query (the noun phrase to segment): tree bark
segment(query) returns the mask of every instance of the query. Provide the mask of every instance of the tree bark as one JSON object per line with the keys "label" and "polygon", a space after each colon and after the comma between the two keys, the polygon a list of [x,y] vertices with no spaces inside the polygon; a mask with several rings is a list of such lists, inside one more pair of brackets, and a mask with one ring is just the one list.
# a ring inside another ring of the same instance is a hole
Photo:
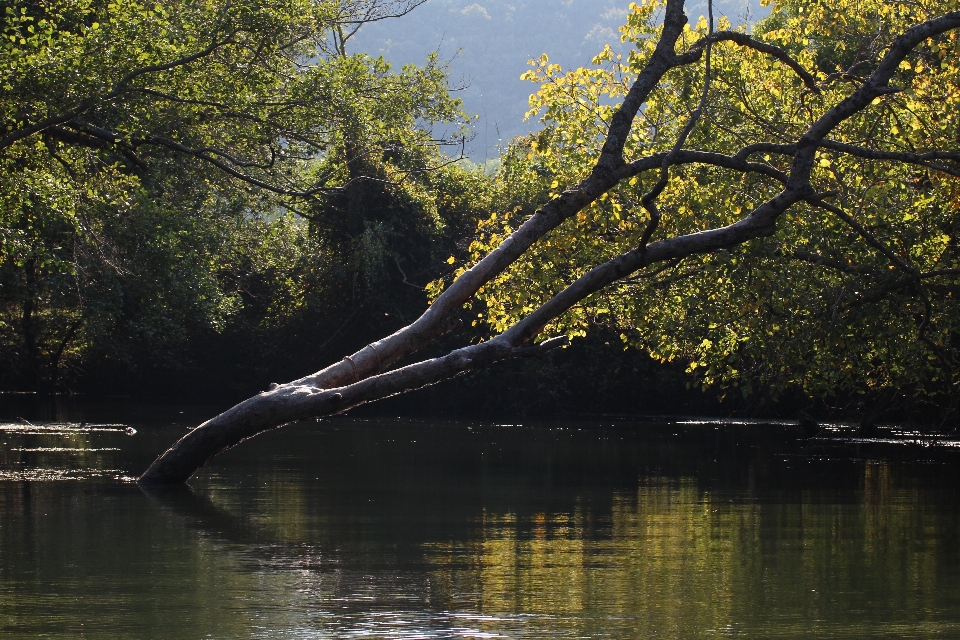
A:
{"label": "tree bark", "polygon": [[[682,0],[668,0],[661,36],[654,53],[614,115],[601,153],[589,177],[544,205],[513,234],[459,278],[414,323],[320,371],[244,401],[193,430],[158,458],[140,478],[141,484],[170,484],[184,482],[213,456],[261,432],[297,420],[341,413],[351,408],[448,379],[508,358],[539,354],[562,343],[561,339],[551,339],[537,347],[526,347],[543,331],[544,327],[587,296],[650,265],[737,246],[749,240],[773,234],[778,220],[792,205],[804,201],[820,206],[826,194],[817,194],[810,182],[817,149],[828,145],[827,137],[838,125],[870,104],[875,98],[896,91],[887,84],[906,55],[924,39],[960,26],[960,12],[954,12],[916,26],[897,38],[872,75],[855,92],[824,114],[792,145],[753,145],[732,156],[677,148],[668,154],[657,154],[627,163],[623,156],[625,143],[641,106],[669,69],[699,61],[702,42],[679,56],[675,47],[686,21]],[[783,191],[734,223],[723,227],[668,238],[640,246],[588,271],[507,331],[486,342],[457,349],[446,355],[384,372],[391,365],[459,326],[459,310],[480,288],[516,261],[532,244],[625,179],[651,169],[667,170],[672,165],[698,163],[763,174],[783,184]],[[806,83],[812,76],[780,49],[730,37],[729,41],[761,50],[795,70]],[[789,174],[747,159],[757,152],[785,153],[794,156]],[[938,158],[913,158],[918,163]],[[722,39],[712,32],[707,38]]]}

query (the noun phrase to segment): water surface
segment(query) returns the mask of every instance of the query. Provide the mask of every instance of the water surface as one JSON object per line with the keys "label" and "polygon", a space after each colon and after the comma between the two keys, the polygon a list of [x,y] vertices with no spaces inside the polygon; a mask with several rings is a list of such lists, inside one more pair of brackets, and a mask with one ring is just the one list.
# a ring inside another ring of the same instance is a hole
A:
{"label": "water surface", "polygon": [[862,438],[844,428],[806,434],[795,426],[672,419],[641,421],[596,420],[525,424],[339,419],[295,425],[254,439],[223,455],[180,490],[144,492],[130,481],[154,456],[212,409],[107,405],[0,413],[0,635],[8,637],[88,638],[701,638],[960,637],[960,559],[957,448],[896,429]]}

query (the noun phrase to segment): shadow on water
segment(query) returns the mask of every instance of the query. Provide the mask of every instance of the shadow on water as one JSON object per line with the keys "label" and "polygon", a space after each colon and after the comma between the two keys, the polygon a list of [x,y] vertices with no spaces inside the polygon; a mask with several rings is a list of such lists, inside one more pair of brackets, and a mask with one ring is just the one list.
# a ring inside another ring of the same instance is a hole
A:
{"label": "shadow on water", "polygon": [[173,486],[153,486],[137,487],[148,497],[168,516],[181,519],[185,525],[224,542],[252,543],[269,540],[269,536],[251,520],[238,517],[218,508],[208,496],[197,494],[189,485],[175,485]]}
{"label": "shadow on water", "polygon": [[813,434],[793,424],[674,419],[517,424],[341,419],[299,424],[250,441],[218,458],[185,487],[145,490],[125,481],[195,421],[189,409],[158,408],[121,420],[109,411],[62,412],[25,430],[21,421],[0,419],[0,565],[0,635],[59,637],[294,637],[298,638],[603,637],[617,638],[802,637],[937,637],[960,635],[959,449],[949,441],[883,427],[867,435],[849,425],[824,425]]}

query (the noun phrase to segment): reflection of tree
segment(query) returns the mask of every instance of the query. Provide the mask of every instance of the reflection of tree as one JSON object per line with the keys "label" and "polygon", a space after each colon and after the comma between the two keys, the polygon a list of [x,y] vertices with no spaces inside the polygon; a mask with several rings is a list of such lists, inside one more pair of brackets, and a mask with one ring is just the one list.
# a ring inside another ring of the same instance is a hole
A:
{"label": "reflection of tree", "polygon": [[186,637],[248,637],[256,612],[234,608],[229,604],[256,591],[259,575],[241,570],[236,557],[224,553],[216,542],[183,527],[181,522],[147,503],[133,484],[105,484],[85,482],[0,482],[0,636],[64,638],[91,637],[167,638]]}
{"label": "reflection of tree", "polygon": [[[422,471],[422,481],[407,476],[401,489],[392,492],[400,477],[392,470],[365,489],[347,490],[372,469],[361,464],[353,472],[340,467],[337,480],[312,483],[297,474],[261,469],[238,483],[237,478],[213,476],[196,489],[150,492],[151,501],[138,501],[134,487],[118,509],[130,517],[103,514],[89,508],[71,513],[69,536],[40,516],[91,494],[72,483],[67,491],[24,482],[22,491],[0,491],[0,557],[29,540],[30,552],[0,563],[0,617],[14,610],[15,624],[25,624],[42,603],[38,590],[18,593],[18,602],[2,599],[19,577],[42,566],[48,573],[71,562],[87,577],[52,606],[75,614],[93,601],[111,603],[115,624],[130,624],[135,599],[144,597],[144,576],[156,581],[147,595],[153,608],[142,616],[164,630],[169,609],[156,605],[150,593],[163,592],[173,606],[182,607],[197,628],[214,629],[218,635],[247,634],[254,624],[269,624],[273,630],[302,629],[337,635],[362,623],[385,620],[391,614],[427,632],[467,624],[490,633],[569,638],[570,636],[701,638],[742,632],[754,637],[848,636],[954,630],[948,624],[959,592],[958,550],[953,543],[959,513],[952,496],[885,462],[869,462],[859,468],[859,483],[840,483],[840,489],[808,482],[802,491],[762,489],[770,480],[763,475],[747,494],[734,487],[704,490],[704,478],[678,474],[643,477],[638,485],[608,490],[609,501],[581,488],[537,505],[535,479],[515,472],[513,493],[465,494],[455,482],[449,494],[462,496],[460,509],[449,511],[440,475]],[[251,607],[267,616],[258,622],[248,616]],[[469,475],[478,484],[495,482],[488,476]],[[391,464],[371,453],[367,463]],[[483,614],[460,622],[454,614]]]}
{"label": "reflection of tree", "polygon": [[263,537],[254,522],[235,515],[217,506],[210,497],[195,492],[185,485],[181,487],[155,488],[140,488],[165,514],[178,516],[188,527],[197,529],[203,532],[205,536],[228,542],[253,542]]}
{"label": "reflection of tree", "polygon": [[582,514],[542,514],[527,523],[510,516],[485,519],[482,537],[463,546],[439,545],[433,549],[433,584],[477,594],[476,607],[489,616],[518,613],[544,616],[543,623],[588,636],[617,630],[618,637],[666,637],[693,638],[734,632],[738,629],[766,637],[793,637],[832,630],[834,625],[852,634],[889,629],[892,621],[904,629],[938,629],[937,607],[943,607],[943,594],[956,591],[957,581],[936,570],[946,561],[956,563],[956,549],[943,549],[940,537],[955,524],[955,513],[930,504],[930,494],[893,486],[888,465],[875,462],[864,467],[864,492],[855,500],[828,492],[806,492],[802,504],[746,500],[724,493],[701,493],[693,479],[651,478],[634,493],[618,491],[613,505],[610,539],[589,539]]}

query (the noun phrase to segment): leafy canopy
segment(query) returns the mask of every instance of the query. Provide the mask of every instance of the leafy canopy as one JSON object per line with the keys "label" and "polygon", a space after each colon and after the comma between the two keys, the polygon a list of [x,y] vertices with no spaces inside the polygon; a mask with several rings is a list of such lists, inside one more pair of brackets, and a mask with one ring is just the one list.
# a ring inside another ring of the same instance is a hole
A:
{"label": "leafy canopy", "polygon": [[[900,162],[882,154],[918,154],[960,146],[960,41],[956,30],[927,41],[911,53],[892,83],[901,88],[843,123],[818,153],[812,184],[849,218],[800,202],[782,218],[774,235],[740,247],[653,266],[584,300],[546,329],[581,337],[593,323],[619,328],[624,345],[644,349],[660,361],[683,360],[702,384],[776,395],[793,388],[817,396],[897,388],[932,394],[955,393],[960,355],[960,183],[956,152]],[[816,77],[816,91],[779,60],[753,49],[719,41],[712,49],[712,80],[703,113],[684,147],[732,155],[751,144],[772,143],[761,159],[770,169],[788,171],[793,151],[775,145],[791,145],[819,117],[858,87],[899,32],[956,7],[939,0],[906,3],[777,1],[771,16],[753,27],[753,38],[782,47]],[[588,175],[604,142],[614,109],[654,51],[662,3],[655,0],[632,6],[620,37],[633,48],[624,56],[607,47],[586,67],[565,71],[542,56],[524,77],[541,85],[530,99],[530,117],[540,116],[541,132],[515,142],[507,151],[499,178],[504,195],[499,210],[483,222],[470,250],[475,261],[502,242],[539,205]],[[649,217],[640,201],[661,175],[650,170],[617,186],[531,248],[524,257],[483,288],[475,305],[477,320],[496,332],[505,330],[590,268],[639,245]],[[771,177],[697,164],[673,167],[659,203],[663,218],[651,240],[727,225],[778,193],[783,185]],[[640,110],[624,151],[625,160],[671,150],[697,104],[704,84],[704,64],[672,69]],[[678,53],[707,34],[706,18],[685,27]],[[843,142],[877,153],[870,159],[847,151]],[[721,19],[718,30],[732,28]]]}
{"label": "leafy canopy", "polygon": [[[305,287],[324,279],[376,281],[384,267],[421,260],[448,226],[461,228],[463,210],[443,203],[474,178],[450,168],[433,177],[429,170],[444,163],[441,145],[464,133],[468,120],[449,93],[445,68],[434,55],[423,65],[393,69],[384,59],[346,51],[347,38],[365,21],[408,11],[418,0],[266,0],[139,2],[88,0],[0,1],[0,351],[31,377],[56,380],[60,360],[106,349],[130,358],[135,341],[161,359],[186,337],[221,330],[250,300],[243,288],[254,278],[272,283],[255,288],[271,301],[257,301],[269,326],[309,305]],[[419,252],[398,247],[399,239],[412,230]],[[342,296],[344,290],[325,285],[321,296]],[[350,232],[341,235],[345,216],[353,216]]]}

